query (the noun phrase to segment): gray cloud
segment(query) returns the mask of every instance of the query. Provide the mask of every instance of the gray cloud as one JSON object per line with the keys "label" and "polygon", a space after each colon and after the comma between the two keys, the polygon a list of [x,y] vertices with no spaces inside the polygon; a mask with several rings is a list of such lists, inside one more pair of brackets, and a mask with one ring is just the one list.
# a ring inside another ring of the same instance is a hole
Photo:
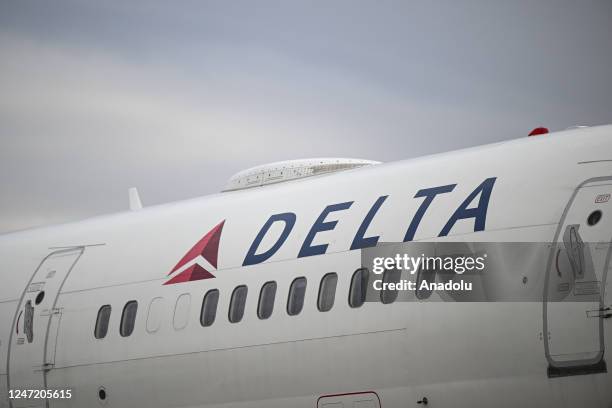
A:
{"label": "gray cloud", "polygon": [[612,123],[612,7],[609,1],[573,2],[438,2],[342,2],[323,3],[269,2],[219,3],[115,2],[95,3],[76,1],[0,3],[0,202],[0,232],[74,219],[127,208],[127,187],[138,186],[146,206],[219,191],[231,173],[269,161],[315,156],[353,156],[388,161],[524,136],[531,128],[543,124],[557,130],[575,124]]}

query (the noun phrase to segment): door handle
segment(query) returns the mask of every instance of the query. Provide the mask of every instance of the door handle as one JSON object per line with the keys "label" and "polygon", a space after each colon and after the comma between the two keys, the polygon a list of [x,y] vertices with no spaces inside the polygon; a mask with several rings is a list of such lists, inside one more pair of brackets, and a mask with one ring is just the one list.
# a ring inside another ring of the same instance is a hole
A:
{"label": "door handle", "polygon": [[590,318],[595,318],[608,319],[612,317],[612,307],[608,306],[593,310],[588,310],[587,313],[587,317]]}

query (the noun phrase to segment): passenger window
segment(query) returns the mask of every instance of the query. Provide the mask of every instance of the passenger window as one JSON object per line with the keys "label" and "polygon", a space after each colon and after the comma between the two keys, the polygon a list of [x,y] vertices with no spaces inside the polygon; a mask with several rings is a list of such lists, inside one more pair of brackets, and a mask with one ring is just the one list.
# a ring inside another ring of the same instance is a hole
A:
{"label": "passenger window", "polygon": [[[426,270],[421,267],[417,273],[417,280],[415,292],[417,299],[422,300],[428,299],[431,295],[433,291],[429,289],[431,283],[435,282],[436,278],[436,269]],[[426,288],[420,289],[423,281],[427,282]]]}
{"label": "passenger window", "polygon": [[187,326],[189,319],[190,304],[191,298],[190,294],[181,294],[177,299],[174,312],[173,325],[175,330],[182,330]]}
{"label": "passenger window", "polygon": [[272,314],[274,306],[275,297],[277,286],[275,281],[269,281],[264,284],[261,289],[259,298],[257,314],[260,319],[265,319],[269,318]]}
{"label": "passenger window", "polygon": [[380,299],[383,304],[388,304],[393,303],[396,299],[398,295],[398,290],[396,289],[393,290],[385,288],[385,284],[390,283],[395,284],[399,283],[401,276],[401,270],[395,269],[384,270],[382,281],[383,283],[383,288],[380,292]]}
{"label": "passenger window", "polygon": [[96,339],[101,339],[106,337],[108,331],[109,321],[111,313],[111,305],[105,305],[100,308],[98,312],[95,326],[94,335]]}
{"label": "passenger window", "polygon": [[306,287],[306,277],[299,277],[294,280],[291,285],[290,288],[287,306],[287,310],[288,314],[292,316],[300,313],[303,307],[304,300]]}
{"label": "passenger window", "polygon": [[352,277],[349,295],[349,305],[354,308],[359,307],[365,302],[366,298],[367,289],[369,274],[367,268],[363,268],[356,270]]}
{"label": "passenger window", "polygon": [[120,326],[120,334],[123,338],[131,335],[134,329],[138,305],[137,301],[133,300],[128,302],[127,302],[123,310],[122,315]]}
{"label": "passenger window", "polygon": [[247,286],[242,285],[235,288],[232,294],[229,311],[229,321],[232,323],[236,323],[241,321],[243,317],[248,290]]}
{"label": "passenger window", "polygon": [[212,325],[215,321],[217,308],[219,297],[219,291],[216,289],[212,289],[207,292],[204,297],[201,310],[200,322],[203,327],[207,327]]}
{"label": "passenger window", "polygon": [[164,302],[162,297],[156,297],[151,300],[148,312],[146,325],[146,329],[148,333],[154,333],[159,330],[161,322],[161,318]]}
{"label": "passenger window", "polygon": [[318,297],[317,306],[319,311],[324,312],[331,310],[334,304],[336,288],[337,284],[338,277],[336,273],[327,273],[322,279],[320,285]]}

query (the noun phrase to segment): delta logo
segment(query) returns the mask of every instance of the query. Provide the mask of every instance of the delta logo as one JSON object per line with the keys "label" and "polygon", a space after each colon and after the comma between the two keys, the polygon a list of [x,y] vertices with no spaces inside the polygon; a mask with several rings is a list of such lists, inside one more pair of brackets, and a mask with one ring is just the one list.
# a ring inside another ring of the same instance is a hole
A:
{"label": "delta logo", "polygon": [[[220,238],[225,221],[224,219],[195,244],[167,275],[173,275],[164,285],[215,278],[211,271],[217,270],[217,262]],[[271,215],[259,230],[246,253],[242,266],[245,267],[265,262],[276,254],[290,236],[299,216],[294,212],[285,212]],[[473,219],[473,232],[485,230],[490,198],[497,178],[489,177],[479,184],[458,206],[449,216],[437,236],[442,237],[448,236],[457,223]],[[326,205],[319,215],[312,223],[300,246],[296,256],[300,258],[326,254],[329,244],[319,238],[318,234],[334,230],[340,220],[334,217],[336,213],[350,210],[355,201],[347,201]],[[403,242],[413,241],[422,221],[425,217],[432,202],[453,192],[457,183],[419,189],[413,198],[423,200],[411,217],[407,217]],[[377,198],[363,217],[360,224],[355,225],[355,234],[352,240],[347,243],[347,250],[356,250],[376,246],[381,236],[368,234],[369,226],[389,196],[384,195]],[[283,225],[282,230],[276,237],[273,245],[263,251],[260,246],[273,230],[273,225]]]}
{"label": "delta logo", "polygon": [[194,281],[205,279],[215,278],[212,272],[217,269],[218,253],[220,239],[225,220],[223,220],[200,239],[183,257],[168,274],[168,276],[176,274],[163,285],[168,285],[185,282]]}

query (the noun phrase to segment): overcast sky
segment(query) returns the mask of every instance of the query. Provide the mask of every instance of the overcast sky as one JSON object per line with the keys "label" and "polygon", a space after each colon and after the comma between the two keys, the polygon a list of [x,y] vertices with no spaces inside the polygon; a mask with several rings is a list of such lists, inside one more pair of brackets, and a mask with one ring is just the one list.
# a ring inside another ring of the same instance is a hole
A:
{"label": "overcast sky", "polygon": [[127,188],[137,185],[145,206],[218,192],[233,173],[254,165],[293,158],[336,156],[390,161],[525,136],[533,127],[544,125],[555,131],[576,124],[612,124],[612,1],[452,1],[260,1],[180,2],[0,0],[0,233],[127,209]]}

